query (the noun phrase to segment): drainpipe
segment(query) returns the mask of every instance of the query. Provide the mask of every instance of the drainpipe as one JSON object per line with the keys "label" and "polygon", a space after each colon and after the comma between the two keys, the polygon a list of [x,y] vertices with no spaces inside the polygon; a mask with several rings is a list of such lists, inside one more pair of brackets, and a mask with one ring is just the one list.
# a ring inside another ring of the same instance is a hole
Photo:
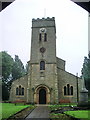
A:
{"label": "drainpipe", "polygon": [[79,91],[78,86],[78,73],[76,73],[76,78],[77,90],[77,104],[79,101],[79,96],[78,89]]}

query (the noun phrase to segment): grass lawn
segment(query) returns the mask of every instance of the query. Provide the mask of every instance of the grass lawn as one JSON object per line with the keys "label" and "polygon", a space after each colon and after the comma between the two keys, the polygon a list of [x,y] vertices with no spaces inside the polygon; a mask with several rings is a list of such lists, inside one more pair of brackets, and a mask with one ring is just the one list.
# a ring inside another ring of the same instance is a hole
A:
{"label": "grass lawn", "polygon": [[[2,104],[2,114],[2,118],[7,118],[21,110],[27,107],[31,107],[31,110],[33,106],[31,105],[26,105],[20,104],[16,105],[11,103],[1,103],[0,104]],[[0,105],[0,106],[1,106],[1,105]]]}
{"label": "grass lawn", "polygon": [[[54,120],[58,119],[56,118],[64,120],[69,120],[70,118],[71,117],[67,117],[65,114],[72,116],[81,120],[90,120],[90,109],[89,111],[87,110],[78,110],[76,111],[69,111],[63,112],[66,114],[56,113],[50,113],[50,117],[51,119],[54,118],[53,120]],[[56,110],[60,108],[63,108],[65,106],[71,106],[68,104],[64,105],[66,104],[61,104],[59,105],[52,105],[48,106],[50,107],[50,110]],[[78,105],[74,105],[72,106],[76,106]]]}
{"label": "grass lawn", "polygon": [[87,110],[78,110],[76,111],[67,111],[63,113],[65,113],[76,118],[81,118],[86,120],[90,120],[90,109],[89,111]]}
{"label": "grass lawn", "polygon": [[2,103],[0,103],[0,120],[1,120],[2,116]]}

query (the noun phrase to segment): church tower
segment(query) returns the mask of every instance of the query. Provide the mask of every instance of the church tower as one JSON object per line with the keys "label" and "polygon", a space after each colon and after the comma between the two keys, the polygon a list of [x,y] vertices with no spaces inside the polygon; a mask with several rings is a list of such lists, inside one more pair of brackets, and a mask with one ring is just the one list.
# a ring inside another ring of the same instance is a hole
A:
{"label": "church tower", "polygon": [[30,76],[28,82],[29,80],[28,88],[31,88],[30,93],[30,101],[36,103],[41,104],[54,103],[58,103],[58,97],[57,74],[56,56],[56,33],[55,22],[55,18],[53,17],[51,18],[33,19],[32,22],[32,31],[31,46],[31,50],[30,67]]}
{"label": "church tower", "polygon": [[56,32],[55,23],[54,16],[53,18],[49,18],[45,19],[46,18],[41,19],[37,18],[39,19],[33,19],[32,22],[32,31],[31,46],[31,59],[30,57],[31,63],[36,63],[40,62],[41,58],[42,59],[49,63],[55,63],[56,61]]}

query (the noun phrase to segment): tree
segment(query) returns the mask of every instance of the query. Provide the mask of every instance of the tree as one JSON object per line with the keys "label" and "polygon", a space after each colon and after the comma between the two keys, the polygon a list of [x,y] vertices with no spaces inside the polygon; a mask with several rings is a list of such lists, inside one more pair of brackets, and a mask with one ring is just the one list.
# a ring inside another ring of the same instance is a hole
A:
{"label": "tree", "polygon": [[11,72],[12,74],[12,71],[13,61],[14,63],[13,59],[6,51],[2,51],[1,53],[0,51],[0,59],[2,59],[2,81],[6,83],[8,82]]}
{"label": "tree", "polygon": [[[14,62],[12,57],[5,51],[1,51],[3,52],[0,52],[0,68],[3,68],[2,69],[2,73],[0,75],[2,76],[0,76],[2,79],[2,83],[1,81],[2,85],[2,100],[8,100],[9,96],[9,91],[8,87],[9,89],[8,82],[9,80],[10,82],[10,74],[12,73],[12,69],[13,63]],[[2,66],[3,67],[1,67],[1,66]]]}
{"label": "tree", "polygon": [[15,55],[15,58],[12,70],[12,76],[13,80],[17,79],[25,75],[25,71],[24,66],[22,62],[19,58],[18,55]]}
{"label": "tree", "polygon": [[2,100],[5,101],[3,100],[8,100],[9,98],[9,92],[8,85],[6,83],[2,82]]}
{"label": "tree", "polygon": [[0,71],[2,68],[2,73],[0,73],[0,80],[2,77],[2,81],[0,83],[2,83],[2,100],[8,100],[11,86],[13,80],[17,79],[23,76],[24,74],[25,76],[25,71],[23,63],[21,61],[17,55],[15,55],[15,60],[13,60],[13,59],[6,51],[2,51],[1,53],[0,51]]}
{"label": "tree", "polygon": [[86,83],[90,83],[90,52],[87,59],[87,57],[84,58],[84,61],[82,71],[83,76],[85,80],[87,90],[88,89],[90,89],[89,84]]}
{"label": "tree", "polygon": [[89,51],[88,58],[86,57],[85,56],[83,66],[82,70],[82,74],[84,78],[86,87],[87,88],[89,97],[90,97],[90,53]]}

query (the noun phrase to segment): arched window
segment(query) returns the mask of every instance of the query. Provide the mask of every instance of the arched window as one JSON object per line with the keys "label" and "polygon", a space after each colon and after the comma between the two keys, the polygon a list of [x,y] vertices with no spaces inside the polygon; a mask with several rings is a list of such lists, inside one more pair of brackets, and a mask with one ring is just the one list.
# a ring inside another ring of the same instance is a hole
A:
{"label": "arched window", "polygon": [[47,39],[47,34],[45,32],[44,36],[44,40],[46,43]]}
{"label": "arched window", "polygon": [[19,92],[19,90],[17,86],[16,91],[16,95],[20,95],[18,94]]}
{"label": "arched window", "polygon": [[40,63],[40,70],[45,70],[45,63],[46,62],[42,61]]}
{"label": "arched window", "polygon": [[64,85],[64,95],[67,95],[66,85],[65,87]]}
{"label": "arched window", "polygon": [[16,88],[16,95],[24,95],[24,89],[25,88],[21,87],[21,84],[20,86]]}
{"label": "arched window", "polygon": [[68,83],[67,86],[64,86],[64,95],[73,95],[73,86],[70,86]]}
{"label": "arched window", "polygon": [[24,95],[24,88],[22,88],[22,95]]}
{"label": "arched window", "polygon": [[40,32],[39,37],[39,41],[43,40],[42,39],[42,36]]}
{"label": "arched window", "polygon": [[21,90],[22,92],[21,86],[19,86],[19,95],[23,94],[22,93]]}
{"label": "arched window", "polygon": [[71,86],[71,95],[73,95],[73,86]]}

